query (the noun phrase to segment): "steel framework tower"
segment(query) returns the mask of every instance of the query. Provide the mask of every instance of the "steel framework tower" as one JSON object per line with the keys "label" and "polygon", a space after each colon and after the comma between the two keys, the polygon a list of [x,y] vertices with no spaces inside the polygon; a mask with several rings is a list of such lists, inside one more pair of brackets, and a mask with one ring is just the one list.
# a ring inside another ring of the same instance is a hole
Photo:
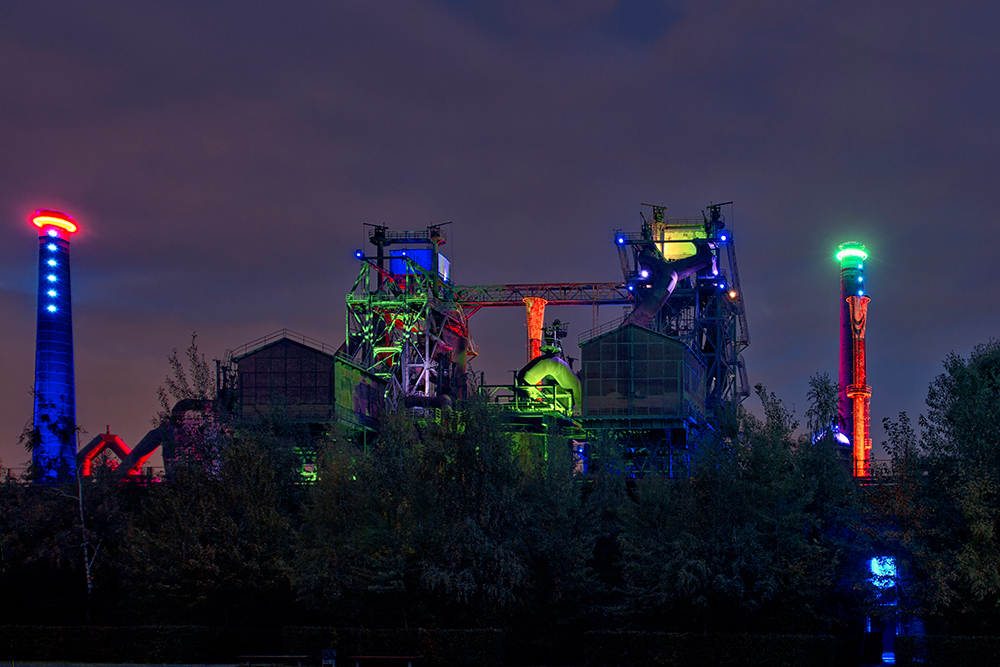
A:
{"label": "steel framework tower", "polygon": [[[627,288],[639,302],[632,314],[618,321],[607,323],[596,330],[581,334],[580,343],[628,322],[636,323],[659,333],[675,337],[685,343],[705,360],[707,368],[706,404],[710,412],[723,405],[736,405],[750,395],[743,353],[750,341],[732,233],[726,229],[720,208],[727,204],[713,204],[707,208],[708,215],[701,218],[665,218],[665,207],[653,206],[652,220],[645,220],[639,234],[618,232],[615,239]],[[654,265],[662,263],[662,269],[658,274]]]}
{"label": "steel framework tower", "polygon": [[37,440],[33,449],[33,462],[45,478],[54,478],[71,472],[75,463],[75,392],[69,252],[69,236],[79,228],[68,214],[40,208],[32,217],[32,223],[39,228],[39,263],[35,378],[33,422]]}
{"label": "steel framework tower", "polygon": [[[689,474],[694,448],[688,436],[704,428],[706,418],[738,404],[750,394],[743,352],[750,342],[732,232],[726,230],[720,204],[712,204],[702,218],[667,218],[663,206],[652,206],[652,219],[644,218],[641,233],[618,232],[615,237],[626,287],[635,300],[631,313],[579,336],[585,379],[584,427],[590,432],[603,431],[606,439],[615,443],[626,472],[635,476],[651,474],[671,476]],[[678,402],[671,407],[670,391],[677,391]],[[596,386],[604,396],[591,403]],[[659,348],[664,355],[654,358],[652,350]]]}
{"label": "steel framework tower", "polygon": [[[355,255],[363,261],[360,273],[347,297],[347,357],[365,370],[387,380],[387,399],[395,403],[402,399],[414,403],[422,401],[431,405],[433,400],[463,396],[466,390],[467,361],[477,353],[469,332],[466,312],[454,299],[454,288],[449,279],[449,263],[437,250],[447,239],[439,224],[420,231],[392,231],[382,226],[373,227],[368,239],[376,248],[376,257],[366,257],[360,249]],[[420,246],[386,252],[391,245]]]}
{"label": "steel framework tower", "polygon": [[844,432],[850,434],[853,453],[852,475],[862,477],[869,475],[869,461],[871,445],[870,432],[870,407],[871,387],[867,384],[866,363],[866,330],[867,308],[870,298],[866,295],[864,263],[868,256],[863,244],[856,242],[848,242],[839,246],[835,256],[841,267],[840,345],[839,350],[839,413]]}

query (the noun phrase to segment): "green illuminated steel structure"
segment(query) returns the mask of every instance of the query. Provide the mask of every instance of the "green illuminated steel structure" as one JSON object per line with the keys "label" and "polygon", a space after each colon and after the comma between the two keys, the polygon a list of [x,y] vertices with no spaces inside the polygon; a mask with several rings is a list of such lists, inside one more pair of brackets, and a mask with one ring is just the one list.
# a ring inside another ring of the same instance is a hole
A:
{"label": "green illuminated steel structure", "polygon": [[[360,250],[355,254],[362,260],[361,270],[347,298],[347,325],[346,354],[355,364],[386,381],[386,397],[394,404],[402,400],[414,405],[422,403],[435,408],[465,394],[467,383],[467,361],[476,354],[463,305],[455,302],[448,278],[447,261],[437,251],[448,239],[438,224],[423,231],[393,232],[382,226],[373,227],[368,239],[376,248],[376,256],[367,258]],[[393,253],[391,245],[422,246],[415,249],[408,247]]]}
{"label": "green illuminated steel structure", "polygon": [[[690,464],[689,431],[704,428],[708,416],[747,397],[750,393],[742,353],[749,341],[733,242],[718,205],[712,205],[701,219],[666,219],[663,207],[656,207],[639,234],[615,234],[625,281],[617,282],[475,285],[456,285],[449,279],[450,266],[438,250],[448,240],[440,224],[418,231],[392,231],[377,225],[370,230],[369,241],[377,248],[373,256],[356,251],[362,266],[347,299],[347,357],[361,368],[386,380],[386,398],[411,406],[440,407],[471,390],[467,361],[477,354],[469,329],[469,317],[483,307],[528,307],[528,362],[513,387],[478,387],[522,417],[525,432],[551,428],[546,419],[569,420],[558,427],[576,440],[584,437],[581,426],[618,445],[634,474],[678,474]],[[596,314],[600,305],[629,306],[631,314],[580,335],[584,380],[574,395],[550,338],[542,338],[545,305],[590,305]],[[649,399],[650,390],[658,392],[659,399]],[[649,353],[659,357],[647,364]]]}

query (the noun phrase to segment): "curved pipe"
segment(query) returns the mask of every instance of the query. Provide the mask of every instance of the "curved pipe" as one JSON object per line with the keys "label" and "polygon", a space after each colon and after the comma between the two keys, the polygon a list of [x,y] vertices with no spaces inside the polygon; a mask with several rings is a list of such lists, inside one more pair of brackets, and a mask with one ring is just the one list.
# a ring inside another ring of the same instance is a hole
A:
{"label": "curved pipe", "polygon": [[581,402],[582,391],[581,382],[568,364],[560,357],[552,355],[543,355],[535,359],[521,369],[517,376],[518,384],[536,385],[546,378],[551,378],[560,388],[571,393],[574,406],[579,406]]}
{"label": "curved pipe", "polygon": [[649,266],[656,276],[645,296],[629,316],[628,323],[648,327],[669,298],[679,282],[710,266],[713,259],[712,249],[706,239],[692,239],[697,254],[668,263],[652,245],[645,246],[639,256],[640,264]]}
{"label": "curved pipe", "polygon": [[121,477],[140,474],[142,467],[162,443],[162,436],[160,428],[150,430],[133,450],[117,435],[108,433],[98,435],[86,446],[77,453],[77,462],[81,469],[82,475],[87,476],[92,475],[93,463],[94,459],[102,452],[109,449],[118,457],[120,462],[115,470],[116,474]]}
{"label": "curved pipe", "polygon": [[143,466],[153,454],[162,444],[162,432],[160,428],[154,428],[147,433],[131,452],[122,462],[121,467],[125,468],[129,474],[140,474]]}

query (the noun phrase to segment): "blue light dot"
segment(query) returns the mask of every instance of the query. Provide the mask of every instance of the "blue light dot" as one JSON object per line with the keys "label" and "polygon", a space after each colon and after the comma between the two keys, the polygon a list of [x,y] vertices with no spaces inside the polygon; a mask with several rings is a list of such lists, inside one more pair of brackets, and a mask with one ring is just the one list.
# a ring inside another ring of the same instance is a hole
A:
{"label": "blue light dot", "polygon": [[727,237],[724,233],[722,236],[721,234],[720,240],[724,242],[727,240]]}
{"label": "blue light dot", "polygon": [[634,286],[631,284],[630,283],[627,287],[628,291],[632,291],[634,290]]}
{"label": "blue light dot", "polygon": [[359,249],[355,251],[355,256],[360,259],[361,258],[363,258],[363,251]]}
{"label": "blue light dot", "polygon": [[57,264],[56,260],[49,259],[47,263],[48,263],[49,266],[55,267]]}
{"label": "blue light dot", "polygon": [[51,274],[47,276],[47,280],[51,282],[55,282],[57,279],[57,277],[55,275]]}
{"label": "blue light dot", "polygon": [[864,281],[864,277],[862,276],[858,276],[857,280],[859,283]]}
{"label": "blue light dot", "polygon": [[719,283],[719,288],[721,289],[725,289],[726,286],[725,283]]}
{"label": "blue light dot", "polygon": [[49,290],[47,293],[48,296],[52,297],[56,297],[57,295],[57,291],[55,290]]}
{"label": "blue light dot", "polygon": [[863,296],[864,295],[864,291],[863,290],[859,290],[858,293],[859,296]]}
{"label": "blue light dot", "polygon": [[59,235],[57,230],[53,229],[50,228],[47,233],[49,237],[58,237]]}
{"label": "blue light dot", "polygon": [[47,245],[47,249],[51,251],[56,251],[58,248],[56,244],[52,243],[51,243]]}
{"label": "blue light dot", "polygon": [[46,309],[50,312],[56,312],[57,309],[55,305],[49,305]]}
{"label": "blue light dot", "polygon": [[625,241],[624,237],[620,236],[617,238],[617,242],[619,245],[623,245],[625,242]]}

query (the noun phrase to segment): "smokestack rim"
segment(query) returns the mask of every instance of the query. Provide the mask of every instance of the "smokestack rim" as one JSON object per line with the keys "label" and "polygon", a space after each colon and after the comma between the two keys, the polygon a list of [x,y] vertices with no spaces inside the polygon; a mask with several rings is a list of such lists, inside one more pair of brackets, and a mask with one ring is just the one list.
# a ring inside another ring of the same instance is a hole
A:
{"label": "smokestack rim", "polygon": [[69,233],[74,233],[79,229],[74,219],[66,213],[50,209],[37,209],[32,216],[31,220],[33,224],[43,231],[46,226],[53,226]]}

